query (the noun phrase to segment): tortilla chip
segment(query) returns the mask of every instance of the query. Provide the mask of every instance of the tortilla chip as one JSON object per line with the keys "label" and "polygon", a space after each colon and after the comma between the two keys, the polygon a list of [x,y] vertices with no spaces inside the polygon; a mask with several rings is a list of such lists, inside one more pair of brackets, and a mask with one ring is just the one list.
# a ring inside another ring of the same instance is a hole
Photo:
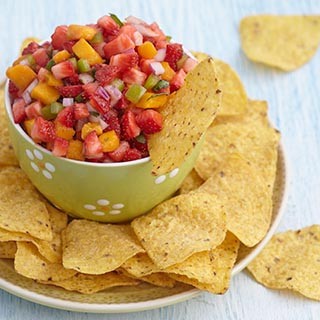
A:
{"label": "tortilla chip", "polygon": [[88,274],[103,274],[114,270],[119,267],[127,260],[139,253],[145,251],[138,242],[130,226],[131,225],[118,225],[104,224],[86,220],[73,220],[68,226],[63,233],[63,264],[65,268],[76,270]]}
{"label": "tortilla chip", "polygon": [[0,228],[10,231],[26,233],[39,239],[50,241],[53,237],[50,224],[48,211],[44,202],[40,200],[40,196],[34,187],[20,168],[12,167],[5,167],[0,170]]}
{"label": "tortilla chip", "polygon": [[91,275],[83,274],[79,273],[70,278],[64,280],[58,281],[39,281],[40,283],[52,285],[61,287],[69,291],[76,291],[85,294],[92,294],[97,292],[102,291],[108,288],[119,286],[133,286],[139,284],[139,281],[119,274],[115,272],[110,272],[105,274],[99,275]]}
{"label": "tortilla chip", "polygon": [[14,259],[17,248],[16,243],[13,241],[10,241],[6,242],[0,242],[0,258],[10,259]]}
{"label": "tortilla chip", "polygon": [[15,155],[11,141],[10,141],[8,125],[8,121],[6,117],[4,103],[4,89],[0,89],[0,138],[1,136],[0,143],[0,165],[5,166],[3,165],[7,165],[18,166],[18,161]]}
{"label": "tortilla chip", "polygon": [[68,270],[63,267],[61,263],[51,263],[47,260],[39,253],[37,249],[33,244],[25,242],[17,242],[17,251],[15,256],[14,265],[16,272],[24,276],[35,280],[48,281],[48,280],[57,281],[63,280],[71,277],[77,273],[73,270]]}
{"label": "tortilla chip", "polygon": [[298,68],[310,60],[316,51],[320,41],[320,16],[286,16],[264,15],[250,16],[243,19],[240,24],[240,33],[243,50],[249,59],[254,61],[263,63],[267,65],[279,68],[286,71],[290,71]]}
{"label": "tortilla chip", "polygon": [[165,268],[183,261],[195,253],[211,249],[219,245],[225,237],[226,229],[225,211],[215,197],[205,193],[193,193],[195,194],[182,195],[172,198],[162,203],[156,207],[148,214],[133,220],[132,227],[152,261],[160,268]]}
{"label": "tortilla chip", "polygon": [[201,185],[204,181],[198,174],[194,169],[193,169],[185,179],[182,184],[179,191],[181,195],[182,194],[186,194],[196,189],[201,186]]}
{"label": "tortilla chip", "polygon": [[248,270],[251,272],[258,282],[270,288],[279,289],[287,288],[296,291],[309,298],[320,301],[320,279],[319,275],[320,271],[320,225],[315,225],[296,231],[289,231],[275,235],[255,260],[248,266]]}
{"label": "tortilla chip", "polygon": [[214,119],[220,103],[221,91],[218,86],[218,82],[215,69],[215,62],[210,58],[198,64],[187,76],[185,80],[185,84],[175,93],[170,96],[167,103],[160,111],[164,119],[163,129],[158,133],[151,135],[148,144],[151,158],[153,165],[153,173],[157,175],[165,174],[178,167],[188,158],[206,130]]}
{"label": "tortilla chip", "polygon": [[67,227],[68,223],[68,215],[65,213],[52,206],[50,203],[46,202],[46,206],[49,213],[49,217],[51,225],[52,231],[56,233],[59,233]]}
{"label": "tortilla chip", "polygon": [[20,53],[21,55],[24,48],[25,48],[32,42],[40,43],[41,40],[35,37],[27,37],[29,38],[25,38],[21,44],[20,49]]}
{"label": "tortilla chip", "polygon": [[[247,108],[248,100],[246,92],[244,87],[236,71],[232,69],[230,65],[218,59],[214,58],[217,73],[219,81],[219,85],[223,93],[221,101],[221,106],[218,111],[217,116],[230,116],[242,114],[246,112]],[[199,52],[193,52],[194,56],[200,61],[201,61],[209,57],[207,54]]]}
{"label": "tortilla chip", "polygon": [[236,260],[238,250],[240,243],[238,239],[232,234],[228,233],[223,243],[217,247],[211,250],[198,253],[193,255],[181,263],[177,264],[165,269],[165,272],[168,272],[170,276],[177,280],[194,286],[200,289],[203,289],[216,294],[222,294],[228,289],[231,276],[231,272]]}

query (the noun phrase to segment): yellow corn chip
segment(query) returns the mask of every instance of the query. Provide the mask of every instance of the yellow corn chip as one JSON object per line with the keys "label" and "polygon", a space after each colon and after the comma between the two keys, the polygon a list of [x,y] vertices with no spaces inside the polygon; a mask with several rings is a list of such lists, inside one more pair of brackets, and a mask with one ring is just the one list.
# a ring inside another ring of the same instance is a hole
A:
{"label": "yellow corn chip", "polygon": [[296,231],[289,231],[275,235],[255,260],[248,266],[248,270],[251,272],[258,282],[268,287],[276,289],[291,289],[300,293],[306,297],[320,301],[320,279],[319,275],[320,271],[320,225],[315,225]]}
{"label": "yellow corn chip", "polygon": [[185,179],[182,184],[179,191],[180,191],[180,194],[186,194],[196,189],[201,186],[201,185],[204,181],[198,174],[194,169],[193,169]]}
{"label": "yellow corn chip", "polygon": [[178,281],[190,284],[200,289],[206,290],[212,293],[221,294],[228,290],[232,269],[235,263],[240,242],[233,234],[228,233],[223,243],[217,247],[211,250],[198,253],[193,255],[181,263],[172,266],[164,270],[172,277]]}
{"label": "yellow corn chip", "polygon": [[82,273],[91,274],[103,274],[114,270],[119,267],[127,260],[139,253],[145,251],[138,242],[130,226],[131,225],[119,225],[103,224],[91,221],[83,220],[73,220],[68,226],[63,233],[63,265],[69,269],[74,269]]}
{"label": "yellow corn chip", "polygon": [[159,268],[165,268],[183,261],[193,254],[197,252],[208,250],[217,246],[222,242],[225,237],[226,229],[225,212],[216,198],[204,193],[194,193],[196,194],[180,195],[162,203],[152,210],[149,214],[135,219],[131,224],[135,232],[149,256]]}
{"label": "yellow corn chip", "polygon": [[47,209],[49,213],[49,217],[51,225],[52,231],[56,233],[59,233],[67,227],[68,222],[68,218],[67,214],[57,209],[47,202],[46,205]]}
{"label": "yellow corn chip", "polygon": [[[246,112],[247,108],[247,95],[244,87],[237,73],[232,69],[230,65],[218,59],[214,58],[217,73],[219,81],[219,86],[223,92],[221,102],[221,106],[218,111],[217,116],[230,116],[242,114]],[[206,59],[210,56],[201,52],[193,52],[194,56],[200,61]]]}
{"label": "yellow corn chip", "polygon": [[16,272],[26,277],[36,280],[46,281],[50,280],[54,281],[58,281],[70,278],[77,273],[73,270],[68,270],[63,267],[61,263],[51,263],[41,256],[37,249],[33,244],[25,242],[17,242],[17,251],[15,256],[14,265]]}
{"label": "yellow corn chip", "polygon": [[164,125],[161,131],[150,136],[148,144],[153,165],[153,173],[157,175],[164,174],[180,166],[191,153],[202,136],[213,120],[220,104],[221,91],[218,87],[218,82],[216,74],[214,61],[210,58],[198,64],[186,77],[184,86],[169,98],[168,102],[160,111],[164,119]]}
{"label": "yellow corn chip", "polygon": [[36,238],[49,241],[52,240],[52,233],[50,225],[49,216],[45,203],[40,200],[40,196],[34,187],[20,168],[12,167],[6,167],[1,169],[0,170],[0,228],[11,231],[26,233]]}
{"label": "yellow corn chip", "polygon": [[17,248],[16,243],[13,241],[10,241],[6,242],[0,242],[0,258],[10,259],[14,259]]}
{"label": "yellow corn chip", "polygon": [[265,15],[258,15],[256,16],[250,16],[243,19],[240,24],[240,33],[243,50],[249,59],[282,69],[286,71],[290,71],[298,68],[310,60],[316,51],[320,41],[320,16],[287,16]]}
{"label": "yellow corn chip", "polygon": [[133,286],[139,284],[139,281],[131,278],[124,275],[118,274],[115,272],[110,272],[105,274],[99,275],[91,275],[83,274],[79,273],[70,278],[64,280],[56,281],[39,281],[40,283],[53,285],[61,287],[69,291],[76,291],[85,294],[92,294],[97,292],[102,291],[108,288],[119,286]]}

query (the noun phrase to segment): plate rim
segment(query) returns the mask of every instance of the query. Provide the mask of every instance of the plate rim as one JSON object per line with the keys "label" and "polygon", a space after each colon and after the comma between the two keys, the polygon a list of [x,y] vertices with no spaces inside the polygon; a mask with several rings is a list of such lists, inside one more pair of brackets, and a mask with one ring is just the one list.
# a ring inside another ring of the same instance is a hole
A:
{"label": "plate rim", "polygon": [[[140,302],[104,304],[86,303],[60,299],[33,292],[5,280],[0,277],[0,289],[18,297],[45,306],[68,311],[94,313],[126,313],[144,311],[159,308],[182,302],[200,295],[203,291],[197,289],[193,289],[169,296]],[[281,152],[283,164],[282,173],[284,177],[283,182],[283,191],[277,215],[266,235],[263,239],[248,256],[233,268],[231,276],[233,277],[239,273],[257,256],[270,240],[276,231],[284,214],[286,204],[288,199],[289,189],[289,175],[290,171],[288,167],[288,163],[285,150],[282,139],[279,141],[279,151]]]}

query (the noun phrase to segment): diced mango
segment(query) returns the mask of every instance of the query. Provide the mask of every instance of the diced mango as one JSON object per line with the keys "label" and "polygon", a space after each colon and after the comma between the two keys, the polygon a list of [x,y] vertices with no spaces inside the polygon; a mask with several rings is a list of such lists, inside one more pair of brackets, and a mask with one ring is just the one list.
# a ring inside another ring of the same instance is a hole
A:
{"label": "diced mango", "polygon": [[102,128],[99,123],[89,122],[83,125],[81,132],[81,137],[84,141],[86,137],[90,132],[95,131],[99,137],[103,132]]}
{"label": "diced mango", "polygon": [[71,55],[67,50],[63,50],[61,51],[60,51],[54,55],[52,59],[53,59],[56,64],[66,60],[70,58],[71,56]]}
{"label": "diced mango", "polygon": [[54,87],[58,87],[63,86],[63,83],[61,79],[56,79],[51,72],[48,72],[46,75],[46,80],[48,81],[46,81],[48,85]]}
{"label": "diced mango", "polygon": [[72,49],[78,58],[82,58],[88,60],[88,61],[90,65],[99,64],[103,62],[102,58],[85,39],[80,39],[77,43],[73,45]]}
{"label": "diced mango", "polygon": [[157,52],[157,51],[153,44],[149,41],[145,41],[143,44],[138,47],[138,52],[141,57],[147,59],[152,59],[156,56]]}
{"label": "diced mango", "polygon": [[69,145],[66,157],[70,159],[78,160],[82,161],[84,160],[83,149],[83,143],[79,140],[71,140],[69,143]]}
{"label": "diced mango", "polygon": [[119,147],[120,143],[119,137],[118,136],[114,130],[112,130],[104,133],[99,136],[99,141],[100,141],[102,146],[103,152],[111,152],[115,150]]}
{"label": "diced mango", "polygon": [[161,62],[162,65],[165,71],[161,76],[162,79],[167,81],[171,81],[175,74],[175,72],[170,66],[168,62]]}
{"label": "diced mango", "polygon": [[149,108],[153,108],[155,109],[161,107],[166,103],[168,99],[168,95],[166,94],[157,94],[150,92],[146,92],[139,101],[136,106],[140,108],[148,109]]}
{"label": "diced mango", "polygon": [[58,122],[56,122],[55,125],[55,131],[57,136],[66,140],[72,140],[75,133],[75,130],[72,128],[67,127],[63,125]]}
{"label": "diced mango", "polygon": [[77,40],[82,38],[86,40],[92,40],[92,39],[97,32],[97,30],[91,27],[87,26],[77,25],[73,24],[69,26],[67,32],[67,36],[69,40]]}
{"label": "diced mango", "polygon": [[35,79],[37,75],[36,74],[29,66],[25,65],[19,65],[19,64],[12,67],[9,67],[6,72],[6,76],[20,89],[22,90],[26,89],[29,84]]}
{"label": "diced mango", "polygon": [[28,119],[30,120],[25,120],[23,123],[23,125],[28,135],[31,136],[31,132],[35,121],[35,119]]}
{"label": "diced mango", "polygon": [[41,101],[44,105],[48,105],[56,101],[60,96],[60,94],[58,90],[53,87],[50,86],[46,83],[41,83],[41,82],[32,90],[31,95],[32,98]]}

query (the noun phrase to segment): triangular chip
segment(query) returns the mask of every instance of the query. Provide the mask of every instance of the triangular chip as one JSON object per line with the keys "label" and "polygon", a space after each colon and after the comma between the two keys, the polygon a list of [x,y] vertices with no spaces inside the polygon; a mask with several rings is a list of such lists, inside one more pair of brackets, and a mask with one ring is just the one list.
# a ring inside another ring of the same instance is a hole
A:
{"label": "triangular chip", "polygon": [[184,180],[179,190],[180,194],[186,194],[196,189],[201,186],[201,185],[204,181],[194,169],[189,173],[189,174]]}
{"label": "triangular chip", "polygon": [[145,251],[138,242],[134,233],[129,225],[118,225],[104,224],[86,220],[73,220],[68,226],[63,233],[63,265],[67,268],[76,270],[82,273],[91,274],[103,274],[114,270],[119,267],[127,260],[139,253]]}
{"label": "triangular chip", "polygon": [[14,259],[15,255],[17,249],[16,242],[12,241],[7,241],[9,242],[0,242],[0,258],[10,259]]}
{"label": "triangular chip", "polygon": [[141,243],[154,263],[160,268],[165,268],[183,261],[195,253],[208,250],[219,245],[225,237],[226,229],[225,211],[216,198],[205,193],[195,193],[197,194],[180,195],[162,203],[152,210],[151,213],[135,219],[131,224]]}
{"label": "triangular chip", "polygon": [[315,225],[296,231],[289,231],[275,235],[269,243],[252,263],[248,265],[248,270],[253,274],[257,281],[268,287],[276,289],[291,289],[300,293],[306,297],[320,301],[320,225]]}
{"label": "triangular chip", "polygon": [[185,80],[185,84],[175,94],[171,95],[167,103],[160,111],[164,119],[163,129],[158,133],[151,135],[148,144],[151,158],[153,165],[153,173],[157,175],[165,174],[174,169],[180,167],[183,162],[189,157],[202,136],[214,119],[220,103],[221,91],[218,86],[218,82],[213,59],[208,58],[197,65],[187,76]]}
{"label": "triangular chip", "polygon": [[15,256],[14,265],[16,272],[26,277],[36,280],[49,281],[47,280],[58,281],[63,280],[71,277],[77,273],[73,270],[68,270],[63,267],[61,263],[51,263],[47,260],[41,256],[37,249],[33,244],[25,242],[17,242],[17,251]]}
{"label": "triangular chip", "polygon": [[26,233],[41,240],[52,240],[52,235],[48,211],[44,202],[40,200],[40,196],[34,187],[20,168],[12,167],[6,167],[1,169],[0,170],[0,228],[11,231]]}
{"label": "triangular chip", "polygon": [[286,71],[290,71],[298,68],[310,60],[315,53],[320,42],[320,15],[316,16],[287,16],[265,15],[258,15],[256,16],[250,16],[243,19],[240,24],[240,31],[242,46],[243,50],[249,59],[282,69]]}

